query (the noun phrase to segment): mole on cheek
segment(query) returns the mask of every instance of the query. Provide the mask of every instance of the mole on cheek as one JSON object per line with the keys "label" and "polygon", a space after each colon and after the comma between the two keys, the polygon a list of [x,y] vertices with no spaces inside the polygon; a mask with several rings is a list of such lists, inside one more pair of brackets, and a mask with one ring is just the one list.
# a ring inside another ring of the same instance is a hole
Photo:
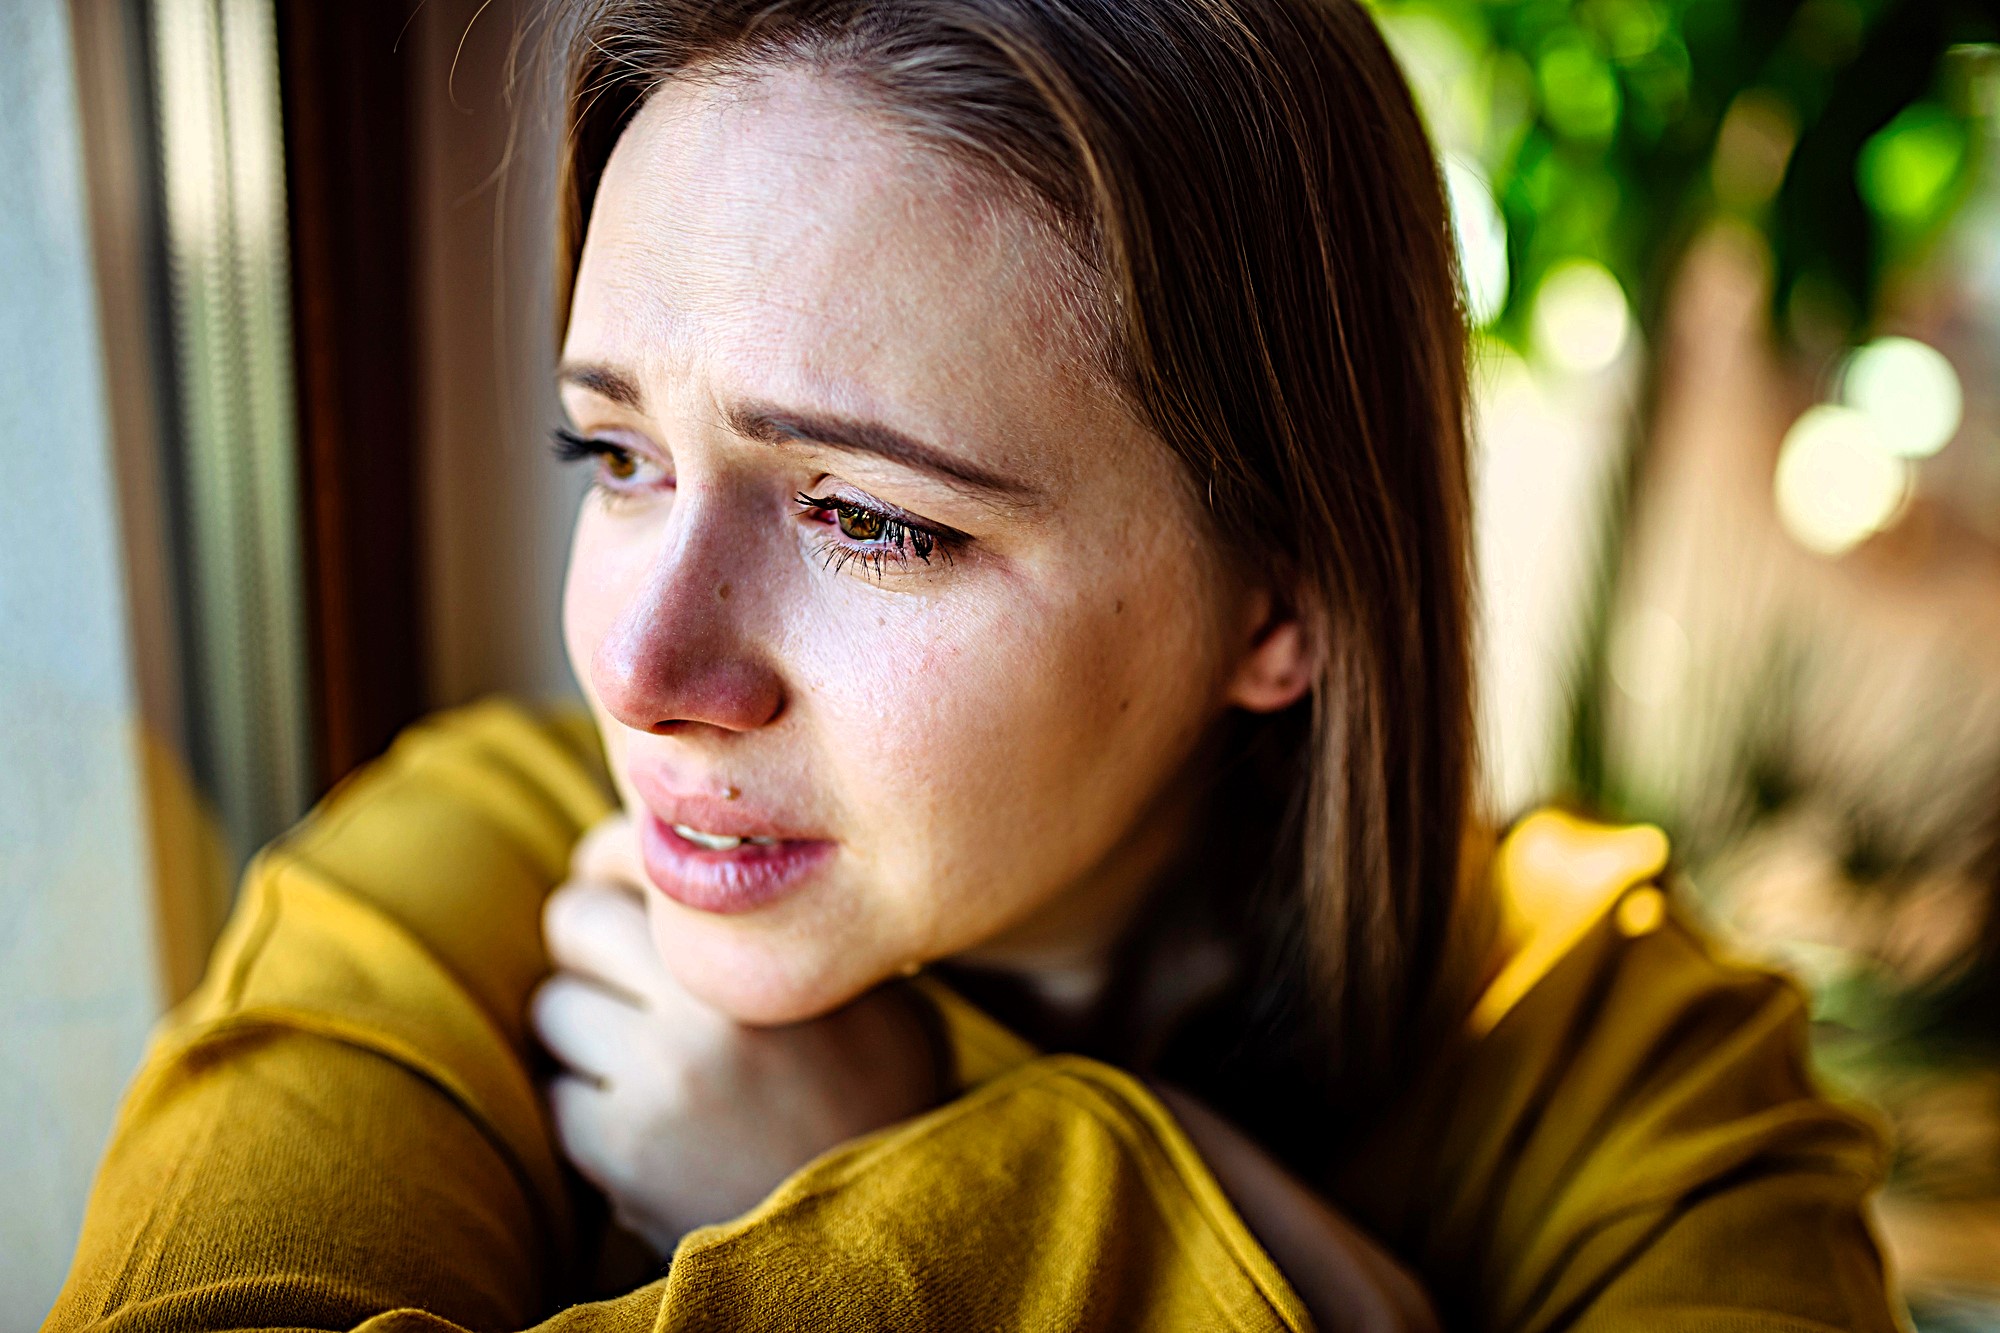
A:
{"label": "mole on cheek", "polygon": [[731,585],[725,583],[718,586],[716,594],[719,601],[728,601],[732,591]]}

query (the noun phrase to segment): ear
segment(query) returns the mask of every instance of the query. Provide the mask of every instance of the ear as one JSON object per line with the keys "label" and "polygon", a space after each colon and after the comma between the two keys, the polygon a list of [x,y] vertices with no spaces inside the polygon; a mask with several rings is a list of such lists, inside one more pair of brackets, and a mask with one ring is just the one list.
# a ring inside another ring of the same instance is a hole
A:
{"label": "ear", "polygon": [[1310,689],[1321,665],[1319,649],[1302,620],[1276,599],[1268,589],[1259,589],[1251,598],[1248,642],[1227,687],[1225,702],[1259,714],[1280,711],[1301,699]]}

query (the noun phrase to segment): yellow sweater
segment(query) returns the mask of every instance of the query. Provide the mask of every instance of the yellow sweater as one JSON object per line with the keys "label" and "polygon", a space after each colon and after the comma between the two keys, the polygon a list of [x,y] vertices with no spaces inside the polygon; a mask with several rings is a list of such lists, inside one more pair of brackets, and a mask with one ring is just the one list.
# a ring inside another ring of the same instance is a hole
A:
{"label": "yellow sweater", "polygon": [[[544,969],[538,910],[580,832],[610,808],[588,732],[493,702],[424,723],[257,861],[201,989],[164,1021],[128,1094],[95,1185],[72,1271],[48,1330],[368,1329],[389,1330],[998,1329],[1306,1329],[1308,1316],[1169,1115],[1138,1081],[1091,1059],[1038,1053],[940,986],[929,985],[955,1052],[961,1092],[935,1111],[826,1153],[742,1218],[688,1235],[664,1276],[617,1298],[556,1308],[580,1262],[571,1189],[539,1109],[522,1011]],[[1664,856],[1656,833],[1589,830],[1551,815],[1510,838],[1497,859],[1496,885],[1515,913],[1515,961],[1491,987],[1466,1032],[1325,1190],[1416,1268],[1456,1323],[1492,1331],[1894,1329],[1862,1206],[1882,1167],[1874,1131],[1814,1092],[1804,1065],[1800,998],[1778,978],[1717,963],[1647,883]]]}

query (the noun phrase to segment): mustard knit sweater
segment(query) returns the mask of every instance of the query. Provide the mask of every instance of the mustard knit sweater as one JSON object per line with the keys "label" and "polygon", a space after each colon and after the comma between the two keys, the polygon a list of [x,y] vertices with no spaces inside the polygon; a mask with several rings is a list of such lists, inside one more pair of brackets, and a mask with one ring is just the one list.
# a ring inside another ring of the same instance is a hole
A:
{"label": "mustard knit sweater", "polygon": [[[955,1054],[959,1094],[933,1111],[822,1155],[743,1217],[689,1234],[663,1275],[615,1298],[558,1308],[584,1256],[573,1191],[540,1112],[523,1013],[544,970],[538,912],[579,834],[610,809],[588,728],[492,702],[423,723],[257,860],[201,988],[162,1023],[125,1101],[93,1191],[72,1272],[46,1326],[51,1331],[281,1329],[630,1331],[824,1329],[1306,1329],[1310,1320],[1171,1117],[1141,1084],[1108,1064],[1036,1051],[938,984],[927,984]],[[1409,1263],[1462,1323],[1490,1330],[1887,1330],[1896,1326],[1862,1208],[1883,1167],[1877,1133],[1815,1092],[1805,1068],[1801,999],[1779,978],[1718,962],[1651,884],[1665,850],[1650,830],[1597,830],[1552,815],[1529,821],[1496,856],[1492,884],[1513,917],[1513,955],[1463,1033],[1323,1190]]]}

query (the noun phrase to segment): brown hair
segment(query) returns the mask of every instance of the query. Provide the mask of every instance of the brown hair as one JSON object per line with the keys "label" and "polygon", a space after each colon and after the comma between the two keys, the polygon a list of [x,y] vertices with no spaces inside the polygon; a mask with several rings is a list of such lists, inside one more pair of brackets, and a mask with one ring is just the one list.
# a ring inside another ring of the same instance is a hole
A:
{"label": "brown hair", "polygon": [[678,73],[802,66],[843,81],[913,139],[1006,185],[1050,224],[1096,282],[1114,370],[1142,416],[1186,465],[1222,537],[1277,578],[1324,647],[1324,668],[1307,704],[1260,724],[1259,748],[1278,755],[1275,790],[1237,806],[1278,810],[1259,833],[1271,861],[1253,949],[1261,1014],[1248,1065],[1290,1071],[1336,1102],[1381,1090],[1436,1008],[1453,921],[1473,762],[1464,401],[1465,332],[1441,175],[1405,84],[1371,20],[1353,0],[589,0],[570,9],[561,36],[568,78],[558,271],[564,309],[596,186],[619,132],[654,86]]}

